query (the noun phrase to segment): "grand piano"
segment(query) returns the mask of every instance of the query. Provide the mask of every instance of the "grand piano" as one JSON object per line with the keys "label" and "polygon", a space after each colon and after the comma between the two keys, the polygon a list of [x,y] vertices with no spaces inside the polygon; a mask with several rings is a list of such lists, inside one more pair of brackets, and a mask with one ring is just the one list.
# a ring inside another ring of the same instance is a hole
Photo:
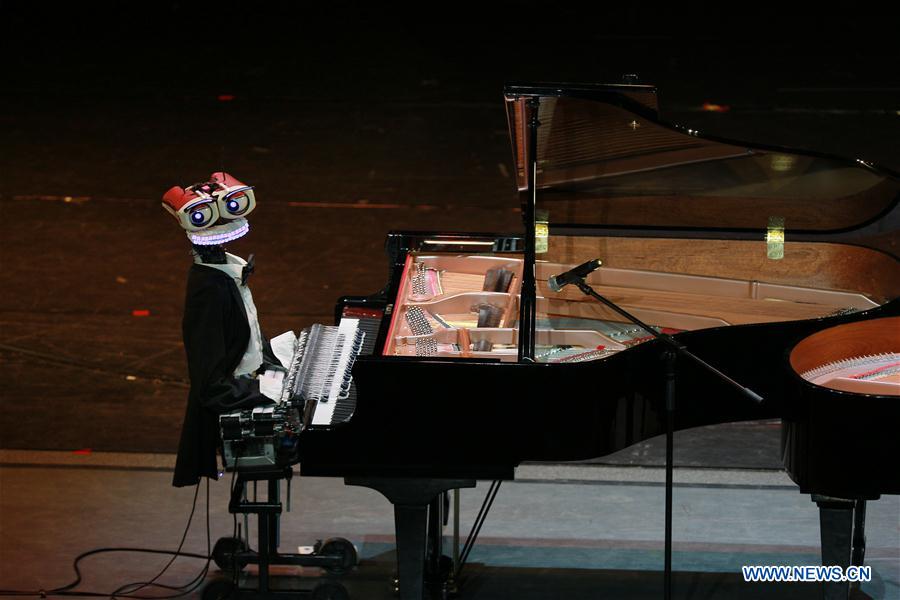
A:
{"label": "grand piano", "polygon": [[[746,420],[781,418],[784,466],[801,492],[811,494],[820,507],[824,563],[834,565],[862,564],[865,502],[900,492],[900,471],[891,465],[900,454],[900,265],[897,260],[900,184],[897,174],[863,161],[714,138],[660,120],[654,87],[640,85],[507,85],[504,94],[525,235],[393,232],[386,237],[390,276],[383,290],[371,296],[345,296],[336,303],[336,319],[356,319],[367,334],[363,352],[353,367],[351,393],[330,407],[314,406],[299,449],[302,475],[345,477],[346,483],[379,489],[395,506],[401,599],[422,599],[429,507],[446,490],[474,485],[476,480],[510,480],[522,461],[577,461],[606,455],[666,432],[663,343],[571,286],[554,293],[547,278],[595,257],[603,264],[586,279],[600,294],[665,333],[765,400],[756,404],[691,361],[677,361],[675,429]],[[830,597],[847,597],[846,583],[825,587]]]}

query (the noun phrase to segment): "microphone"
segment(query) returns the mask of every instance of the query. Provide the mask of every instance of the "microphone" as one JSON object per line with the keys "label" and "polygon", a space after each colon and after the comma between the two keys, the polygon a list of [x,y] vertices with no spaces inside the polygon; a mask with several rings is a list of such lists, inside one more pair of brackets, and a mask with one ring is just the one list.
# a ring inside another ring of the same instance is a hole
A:
{"label": "microphone", "polygon": [[602,265],[602,260],[598,258],[588,261],[561,274],[552,276],[548,280],[548,284],[551,290],[558,293],[565,286],[582,279]]}

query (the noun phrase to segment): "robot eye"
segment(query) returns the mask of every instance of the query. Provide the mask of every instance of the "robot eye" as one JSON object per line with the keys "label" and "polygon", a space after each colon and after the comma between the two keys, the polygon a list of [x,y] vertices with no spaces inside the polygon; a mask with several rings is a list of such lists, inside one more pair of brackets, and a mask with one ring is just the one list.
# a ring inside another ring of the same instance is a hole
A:
{"label": "robot eye", "polygon": [[212,208],[208,205],[202,205],[195,208],[190,212],[190,220],[192,225],[196,227],[202,227],[209,224],[213,219],[214,216]]}
{"label": "robot eye", "polygon": [[228,212],[233,215],[239,215],[246,211],[249,205],[249,197],[244,193],[237,193],[227,197],[225,203],[225,207]]}

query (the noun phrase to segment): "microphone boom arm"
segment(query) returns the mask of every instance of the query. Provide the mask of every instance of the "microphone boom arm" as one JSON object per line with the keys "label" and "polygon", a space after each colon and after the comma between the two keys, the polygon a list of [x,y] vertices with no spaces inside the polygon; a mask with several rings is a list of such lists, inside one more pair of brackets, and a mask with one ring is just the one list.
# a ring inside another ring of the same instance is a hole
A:
{"label": "microphone boom arm", "polygon": [[655,338],[660,340],[671,348],[676,354],[689,359],[731,386],[744,396],[756,403],[761,403],[764,399],[754,391],[742,385],[704,360],[695,355],[683,345],[669,335],[659,332],[619,306],[598,293],[581,278],[577,278],[573,283],[585,294],[595,299],[635,324]]}
{"label": "microphone boom arm", "polygon": [[[674,447],[676,360],[677,356],[685,357],[736,389],[741,395],[758,403],[762,402],[763,398],[750,389],[742,385],[692,353],[682,344],[669,335],[657,331],[615,303],[596,292],[584,279],[589,272],[599,266],[599,259],[595,259],[548,281],[551,288],[557,291],[569,283],[573,283],[585,294],[595,299],[635,324],[653,337],[662,341],[669,348],[663,353],[665,368],[666,459],[664,561],[664,600],[672,600],[672,548]],[[598,263],[593,269],[588,270],[592,263]]]}

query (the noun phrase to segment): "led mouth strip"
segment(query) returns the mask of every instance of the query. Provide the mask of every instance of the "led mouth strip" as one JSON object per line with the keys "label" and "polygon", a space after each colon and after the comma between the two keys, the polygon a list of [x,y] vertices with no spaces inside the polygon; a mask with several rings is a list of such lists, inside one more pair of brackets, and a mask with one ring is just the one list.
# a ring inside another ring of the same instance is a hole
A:
{"label": "led mouth strip", "polygon": [[245,219],[241,219],[225,225],[215,226],[207,230],[199,232],[187,232],[187,235],[193,244],[202,245],[217,245],[227,243],[243,236],[249,231],[249,222]]}

